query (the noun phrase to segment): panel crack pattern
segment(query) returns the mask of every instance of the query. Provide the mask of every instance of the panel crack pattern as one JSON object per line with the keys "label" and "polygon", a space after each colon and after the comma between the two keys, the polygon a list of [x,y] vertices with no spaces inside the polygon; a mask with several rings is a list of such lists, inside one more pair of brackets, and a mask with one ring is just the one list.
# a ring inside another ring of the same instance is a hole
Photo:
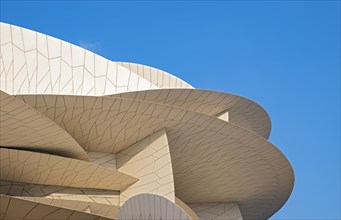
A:
{"label": "panel crack pattern", "polygon": [[119,171],[138,178],[140,180],[128,188],[121,192],[120,197],[121,206],[130,198],[141,193],[149,193],[159,195],[169,199],[171,201],[175,201],[173,173],[167,135],[164,129],[159,131],[150,136],[123,150],[117,154],[117,165]]}

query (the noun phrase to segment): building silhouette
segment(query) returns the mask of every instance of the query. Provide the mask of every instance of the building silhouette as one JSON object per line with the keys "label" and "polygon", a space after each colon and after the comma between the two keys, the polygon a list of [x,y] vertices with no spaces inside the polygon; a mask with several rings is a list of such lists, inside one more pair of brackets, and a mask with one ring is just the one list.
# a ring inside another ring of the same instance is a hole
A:
{"label": "building silhouette", "polygon": [[268,140],[271,128],[271,121],[266,111],[254,101],[232,94],[197,89],[174,75],[146,65],[124,62],[113,62],[82,48],[46,35],[12,25],[1,23],[0,88],[1,86],[0,163],[0,179],[1,219],[201,219],[267,219],[282,207],[292,192],[294,181],[293,169],[284,155]]}

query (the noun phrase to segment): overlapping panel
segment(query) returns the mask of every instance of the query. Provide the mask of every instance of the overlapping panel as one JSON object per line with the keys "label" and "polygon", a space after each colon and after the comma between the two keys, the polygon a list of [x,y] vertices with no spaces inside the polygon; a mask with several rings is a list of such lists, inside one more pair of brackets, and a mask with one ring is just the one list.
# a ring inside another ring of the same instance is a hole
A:
{"label": "overlapping panel", "polygon": [[261,219],[268,218],[280,208],[288,198],[292,190],[294,180],[292,168],[287,160],[280,151],[268,142],[253,133],[237,127],[229,127],[222,121],[218,120],[215,125],[220,131],[216,132],[211,129],[196,127],[192,125],[188,124],[181,126],[175,126],[168,130],[169,143],[171,152],[174,176],[175,182],[176,196],[186,203],[227,202],[239,201],[242,214],[245,219]]}
{"label": "overlapping panel", "polygon": [[31,184],[16,182],[0,181],[0,194],[11,196],[21,199],[27,200],[63,208],[70,209],[93,214],[109,218],[117,217],[119,201],[119,191],[114,191],[95,189],[83,189],[57,186],[43,185]]}
{"label": "overlapping panel", "polygon": [[98,189],[76,188],[62,186],[46,185],[33,184],[18,182],[6,181],[0,180],[0,194],[15,196],[22,196],[35,198],[36,197],[49,199],[56,200],[62,200],[79,201],[86,202],[103,204],[108,205],[119,206],[119,191],[108,190]]}
{"label": "overlapping panel", "polygon": [[91,162],[103,166],[116,170],[117,168],[116,163],[117,165],[117,158],[116,160],[117,155],[115,154],[110,153],[92,152],[87,152],[87,153],[89,156]]}
{"label": "overlapping panel", "polygon": [[126,68],[82,48],[52,37],[36,32],[8,24],[0,23],[1,41],[1,46],[0,61],[1,67],[0,76],[1,80],[0,85],[0,89],[10,94],[61,94],[68,95],[72,94],[83,95],[105,95],[131,91],[151,89],[156,89],[157,87],[147,80]]}
{"label": "overlapping panel", "polygon": [[237,203],[195,203],[197,204],[192,203],[194,204],[189,204],[189,205],[193,210],[199,216],[200,220],[243,220],[243,218],[240,212],[239,207]]}
{"label": "overlapping panel", "polygon": [[167,220],[171,219],[184,220],[192,220],[190,216],[189,216],[178,206],[174,203],[164,197],[152,194],[140,194],[131,198],[120,208],[118,216],[118,220],[131,220],[150,219]]}
{"label": "overlapping panel", "polygon": [[119,171],[135,177],[140,180],[120,193],[120,201],[121,205],[130,198],[138,194],[145,193],[150,193],[162,196],[174,202],[174,184],[171,160],[166,132],[163,129],[159,131],[133,145],[123,150],[117,154],[117,165]]}
{"label": "overlapping panel", "polygon": [[72,187],[89,188],[115,190],[120,190],[128,186],[137,181],[137,179],[135,178],[112,169],[107,168],[96,164],[74,159],[62,157],[39,153],[19,150],[0,148],[1,166],[0,179],[10,181],[38,184],[64,186]]}
{"label": "overlapping panel", "polygon": [[[170,148],[175,183],[176,195],[186,203],[238,201],[243,214],[246,213],[245,218],[267,218],[280,208],[290,195],[293,185],[293,171],[288,161],[279,150],[265,139],[254,133],[230,123],[213,117],[183,109],[155,103],[118,98],[102,97],[88,97],[58,96],[56,108],[61,108],[64,113],[58,118],[49,117],[62,126],[88,151],[97,151],[115,153],[120,151],[163,128],[166,130]],[[52,96],[20,96],[27,103],[33,106],[44,114],[50,115],[43,100]],[[72,123],[68,123],[69,118],[73,118]],[[77,111],[77,116],[71,116]]]}
{"label": "overlapping panel", "polygon": [[156,86],[161,89],[174,88],[194,88],[186,82],[175,76],[161,70],[148,66],[140,64],[125,62],[115,62],[125,67],[152,83]]}
{"label": "overlapping panel", "polygon": [[73,220],[108,220],[109,218],[102,217],[88,213],[70,209],[60,207],[52,205],[43,204],[41,203],[4,195],[0,195],[0,219],[14,219],[19,220],[28,219],[26,220],[39,219],[54,220],[58,219]]}
{"label": "overlapping panel", "polygon": [[[0,91],[0,146],[18,148],[50,153],[88,161],[89,159],[86,153],[80,145],[65,131],[47,117],[43,115],[35,109],[29,106],[12,96]],[[51,102],[47,102],[46,105],[54,105]]]}
{"label": "overlapping panel", "polygon": [[[117,153],[122,150],[165,127],[174,126],[180,124],[184,124],[190,121],[199,121],[201,116],[206,117],[210,120],[216,120],[214,118],[180,109],[153,103],[106,97],[90,97],[68,96],[40,95],[31,96],[16,96],[20,99],[32,106],[58,124],[74,137],[77,141],[86,151],[95,152]],[[51,98],[56,103],[54,107],[48,108],[44,101]],[[61,113],[57,115],[51,113],[57,111]]]}
{"label": "overlapping panel", "polygon": [[271,129],[271,122],[269,117],[265,110],[255,102],[242,97],[231,94],[206,90],[182,89],[164,89],[160,90],[155,90],[132,92],[114,95],[111,97],[119,97],[129,99],[146,101],[156,103],[183,108],[192,111],[216,117],[221,115],[223,113],[228,112],[229,117],[228,121],[237,125],[248,129],[266,138],[269,137]]}
{"label": "overlapping panel", "polygon": [[192,218],[192,220],[200,220],[196,213],[185,203],[179,199],[180,198],[175,197],[175,204],[179,206],[186,214]]}

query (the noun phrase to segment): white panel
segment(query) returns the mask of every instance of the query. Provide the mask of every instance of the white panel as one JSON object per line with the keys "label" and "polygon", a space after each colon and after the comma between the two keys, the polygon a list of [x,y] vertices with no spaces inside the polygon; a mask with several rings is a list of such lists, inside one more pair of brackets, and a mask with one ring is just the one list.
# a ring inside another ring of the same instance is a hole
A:
{"label": "white panel", "polygon": [[86,70],[84,70],[83,77],[84,75],[83,84],[82,94],[89,94],[89,92],[93,89],[94,85],[94,77]]}
{"label": "white panel", "polygon": [[94,74],[94,53],[90,52],[91,51],[86,51],[85,58],[85,67],[93,76]]}
{"label": "white panel", "polygon": [[62,41],[62,58],[65,62],[71,66],[72,62],[71,61],[71,45],[69,43]]}
{"label": "white panel", "polygon": [[53,91],[53,93],[58,93],[59,89],[60,79],[61,59],[59,58],[54,58],[56,59],[51,59],[49,60],[50,68],[51,80],[51,84]]}
{"label": "white panel", "polygon": [[17,73],[22,69],[24,65],[26,60],[25,59],[25,55],[23,51],[14,46],[13,48],[14,64],[14,71],[15,77]]}
{"label": "white panel", "polygon": [[95,56],[95,72],[94,76],[96,77],[101,76],[106,76],[107,72],[108,62],[108,60],[100,56]]}
{"label": "white panel", "polygon": [[130,74],[128,89],[131,91],[136,91],[138,88],[138,79],[139,77],[135,74],[131,73],[133,74]]}
{"label": "white panel", "polygon": [[57,38],[47,37],[48,47],[49,56],[50,60],[52,58],[60,57],[61,55],[61,40],[55,39]]}
{"label": "white panel", "polygon": [[2,45],[1,48],[2,60],[3,58],[5,72],[7,73],[9,71],[10,65],[11,65],[13,61],[13,57],[12,46],[11,44],[5,44],[7,45]]}
{"label": "white panel", "polygon": [[85,61],[85,50],[82,48],[78,47],[74,45],[72,45],[72,66],[74,67],[79,66],[83,66]]}
{"label": "white panel", "polygon": [[21,29],[21,28],[14,26],[12,26],[12,40],[13,44],[23,51],[24,51],[24,47],[22,38]]}
{"label": "white panel", "polygon": [[[14,92],[17,93],[19,92],[21,87],[22,87],[24,82],[26,82],[26,83],[23,88],[23,91],[27,91],[28,90],[28,86],[29,86],[27,78],[28,78],[27,73],[27,69],[25,65],[17,74],[15,78],[16,82],[13,86],[14,88]],[[27,89],[24,89],[25,88]]]}
{"label": "white panel", "polygon": [[37,79],[37,83],[44,78],[47,73],[49,70],[49,64],[48,59],[39,53],[38,54],[38,63],[37,74],[38,72]]}
{"label": "white panel", "polygon": [[75,67],[72,69],[73,73],[73,84],[74,94],[80,94],[82,90],[83,76],[83,67]]}
{"label": "white panel", "polygon": [[117,76],[117,86],[119,87],[128,86],[128,83],[130,72],[131,71],[126,68],[119,65],[118,67]]}
{"label": "white panel", "polygon": [[[37,72],[37,51],[35,50],[30,51],[25,53],[27,67],[28,71],[29,79],[30,81],[34,79],[32,79],[35,75],[36,70]],[[35,78],[34,80],[36,80]]]}
{"label": "white panel", "polygon": [[106,77],[104,76],[100,77],[96,77],[95,80],[95,94],[98,95],[104,95],[104,93],[106,85],[105,82],[106,84]]}
{"label": "white panel", "polygon": [[1,36],[0,41],[1,39],[1,45],[11,42],[12,38],[11,37],[11,26],[7,24],[1,23],[0,28],[0,32]]}
{"label": "white panel", "polygon": [[37,40],[36,32],[35,32],[22,28],[22,30],[24,45],[25,51],[27,51],[32,50],[37,48],[36,42]]}
{"label": "white panel", "polygon": [[47,42],[46,40],[47,36],[39,33],[37,33],[37,46],[38,52],[39,52],[47,58],[48,56],[47,46]]}
{"label": "white panel", "polygon": [[60,91],[63,90],[64,87],[68,84],[72,77],[72,71],[71,67],[64,62],[62,60],[61,65],[61,71],[60,88],[59,86]]}
{"label": "white panel", "polygon": [[[108,67],[107,77],[109,81],[110,80],[116,87],[117,83],[116,85],[117,75],[117,66],[119,66],[115,63],[111,62],[109,62]],[[109,94],[108,92],[107,94]]]}

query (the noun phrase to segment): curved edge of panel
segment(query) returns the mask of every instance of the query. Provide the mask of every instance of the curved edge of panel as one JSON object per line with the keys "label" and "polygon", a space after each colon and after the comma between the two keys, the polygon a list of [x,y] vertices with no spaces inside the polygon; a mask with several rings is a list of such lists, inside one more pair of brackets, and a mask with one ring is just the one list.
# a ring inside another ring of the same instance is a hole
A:
{"label": "curved edge of panel", "polygon": [[38,32],[6,23],[0,22],[1,41],[0,60],[2,65],[0,75],[1,79],[0,88],[8,93],[13,95],[22,94],[39,94],[43,93],[47,94],[82,95],[98,95],[115,94],[125,92],[158,88],[152,83],[135,73],[125,67],[83,48],[57,38]]}
{"label": "curved edge of panel", "polygon": [[134,63],[130,62],[115,62],[134,72],[148,81],[152,82],[154,85],[161,89],[166,88],[189,88],[187,89],[193,88],[191,85],[180,78],[157,68],[141,64]]}
{"label": "curved edge of panel", "polygon": [[116,190],[121,190],[139,180],[138,179],[129,175],[120,172],[100,165],[80,160],[40,153],[14,149],[0,148],[0,159],[1,165],[0,180],[37,184],[61,186],[99,189]]}
{"label": "curved edge of panel", "polygon": [[80,211],[68,208],[64,208],[35,201],[32,201],[15,197],[0,194],[0,218],[3,219],[38,219],[54,220],[59,219],[77,220],[81,219],[96,220],[108,220],[114,218],[107,218],[86,212],[87,211]]}
{"label": "curved edge of panel", "polygon": [[227,119],[221,117],[221,119],[237,125],[238,126],[246,128],[258,134],[267,139],[269,138],[271,130],[271,120],[264,108],[257,103],[244,97],[228,93],[212,91],[210,90],[184,89],[155,89],[157,90],[138,91],[112,95],[108,97],[118,97],[126,99],[146,101],[147,102],[157,103],[169,106],[176,107],[218,118],[224,113],[228,113]]}
{"label": "curved edge of panel", "polygon": [[0,121],[1,119],[0,128],[0,146],[4,147],[43,152],[89,161],[89,158],[87,154],[84,150],[72,136],[53,121],[31,106],[12,96],[0,90],[0,105],[1,113]]}
{"label": "curved edge of panel", "polygon": [[193,219],[181,208],[176,204],[165,198],[161,196],[153,194],[143,193],[132,197],[126,201],[120,209],[118,215],[118,220],[125,220],[129,219],[129,220],[152,219],[166,219],[189,220]]}

